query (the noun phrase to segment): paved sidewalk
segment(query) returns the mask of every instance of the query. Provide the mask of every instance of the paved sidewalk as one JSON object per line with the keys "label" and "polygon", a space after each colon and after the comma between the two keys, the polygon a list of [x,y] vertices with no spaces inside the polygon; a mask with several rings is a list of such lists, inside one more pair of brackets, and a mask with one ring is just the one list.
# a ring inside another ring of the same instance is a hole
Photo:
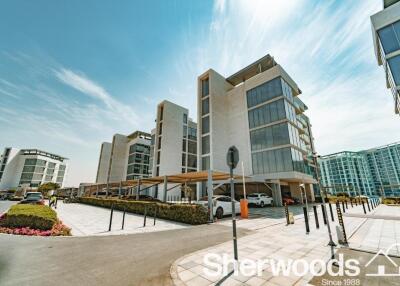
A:
{"label": "paved sidewalk", "polygon": [[367,215],[367,220],[366,221],[357,232],[349,241],[349,247],[357,249],[375,253],[380,249],[385,251],[390,248],[389,254],[400,256],[400,206],[391,206],[381,205],[376,212],[375,215]]}
{"label": "paved sidewalk", "polygon": [[146,223],[146,227],[143,227],[144,217],[141,215],[126,213],[124,230],[121,231],[123,212],[115,210],[114,209],[111,232],[108,231],[110,218],[110,209],[75,203],[64,204],[62,201],[58,201],[58,205],[56,210],[59,218],[66,225],[72,229],[72,236],[78,236],[101,235],[113,235],[139,233],[170,230],[190,227],[190,225],[176,222],[158,219],[156,221],[156,226],[153,225],[153,217],[147,217]]}
{"label": "paved sidewalk", "polygon": [[[309,261],[317,258],[319,259],[328,260],[332,249],[327,245],[328,237],[327,227],[323,223],[321,212],[319,210],[319,217],[320,229],[316,229],[315,224],[314,217],[310,212],[310,226],[311,230],[309,234],[305,233],[304,219],[298,215],[294,225],[287,226],[280,220],[264,218],[258,220],[255,226],[254,220],[241,220],[237,222],[239,227],[253,229],[257,228],[256,233],[239,239],[238,244],[239,261],[246,259],[255,261],[259,259],[280,259],[284,260],[301,258]],[[171,275],[176,285],[214,285],[224,277],[220,276],[209,276],[204,272],[205,266],[204,258],[206,254],[224,254],[228,255],[229,259],[233,259],[233,245],[231,241],[193,253],[176,261],[171,268]],[[273,286],[280,285],[284,286],[297,285],[307,285],[312,276],[311,273],[299,278],[293,274],[286,276],[273,276],[272,271],[269,265],[264,265],[262,276],[231,276],[219,285],[269,285]],[[365,218],[355,217],[344,217],[347,235],[349,236],[359,228],[366,220]],[[336,227],[337,223],[336,208],[334,205],[335,222],[331,222],[331,227],[333,234],[333,238],[337,243]],[[361,206],[352,208],[349,206],[345,213],[363,213]],[[330,220],[330,213],[328,207],[328,217]],[[221,265],[223,264],[219,261],[213,261]],[[263,222],[266,227],[261,227]]]}

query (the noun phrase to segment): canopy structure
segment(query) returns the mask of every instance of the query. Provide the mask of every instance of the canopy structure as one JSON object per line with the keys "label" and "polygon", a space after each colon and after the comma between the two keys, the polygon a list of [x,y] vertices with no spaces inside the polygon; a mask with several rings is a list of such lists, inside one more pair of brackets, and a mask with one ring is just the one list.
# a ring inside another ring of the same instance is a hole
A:
{"label": "canopy structure", "polygon": [[[210,179],[213,181],[223,181],[227,180],[231,177],[228,173],[217,171],[201,171],[197,172],[193,172],[170,175],[160,176],[148,178],[141,178],[132,180],[117,182],[113,182],[98,184],[84,186],[84,191],[85,195],[92,195],[104,189],[106,189],[108,196],[108,190],[113,189],[144,187],[144,189],[149,187],[154,186],[161,184],[178,184],[176,185],[190,184],[200,182],[206,182]],[[238,179],[242,180],[242,176],[234,175],[234,179]]]}

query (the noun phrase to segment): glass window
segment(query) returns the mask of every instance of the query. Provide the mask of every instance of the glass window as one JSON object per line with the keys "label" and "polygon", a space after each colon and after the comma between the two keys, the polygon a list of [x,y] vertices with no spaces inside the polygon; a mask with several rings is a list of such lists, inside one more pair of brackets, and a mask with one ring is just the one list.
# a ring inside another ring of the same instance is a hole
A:
{"label": "glass window", "polygon": [[388,26],[383,28],[378,31],[378,34],[384,50],[386,55],[387,54],[388,54],[399,49],[400,47],[392,24]]}
{"label": "glass window", "polygon": [[202,115],[208,114],[209,112],[209,98],[205,98],[207,99],[202,100]]}
{"label": "glass window", "polygon": [[202,134],[205,134],[210,132],[209,116],[205,116],[207,117],[202,118]]}
{"label": "glass window", "polygon": [[186,152],[186,142],[188,142],[184,139],[182,142],[182,151]]}
{"label": "glass window", "polygon": [[183,127],[183,138],[187,138],[188,127],[185,125]]}
{"label": "glass window", "polygon": [[160,121],[163,120],[163,106],[160,107],[160,112],[159,119]]}
{"label": "glass window", "polygon": [[202,170],[208,170],[210,167],[210,160],[209,156],[205,157],[202,157]]}
{"label": "glass window", "polygon": [[197,154],[197,142],[189,141],[188,142],[188,152],[193,154]]}
{"label": "glass window", "polygon": [[202,81],[202,97],[204,97],[208,95],[209,93],[209,80],[208,78],[203,80]]}
{"label": "glass window", "polygon": [[28,165],[36,165],[36,161],[38,160],[35,159],[25,159],[25,166]]}
{"label": "glass window", "polygon": [[282,95],[282,86],[280,77],[277,77],[277,78],[258,86],[248,91],[247,92],[247,102],[248,108],[249,108],[262,103],[278,96]]}
{"label": "glass window", "polygon": [[162,137],[160,135],[158,138],[158,149],[161,149],[161,141]]}
{"label": "glass window", "polygon": [[208,135],[203,137],[202,138],[202,154],[206,154],[210,153],[210,136]]}
{"label": "glass window", "polygon": [[187,113],[183,114],[183,123],[186,124],[187,124],[188,118],[187,114],[185,114]]}
{"label": "glass window", "polygon": [[192,168],[197,168],[197,156],[193,155],[188,155],[187,159],[188,157],[187,167]]}
{"label": "glass window", "polygon": [[186,154],[182,154],[182,166],[186,166]]}
{"label": "glass window", "polygon": [[388,59],[388,61],[390,68],[392,74],[396,85],[400,85],[400,55],[392,58]]}
{"label": "glass window", "polygon": [[162,122],[160,122],[159,125],[159,135],[163,134],[162,133]]}

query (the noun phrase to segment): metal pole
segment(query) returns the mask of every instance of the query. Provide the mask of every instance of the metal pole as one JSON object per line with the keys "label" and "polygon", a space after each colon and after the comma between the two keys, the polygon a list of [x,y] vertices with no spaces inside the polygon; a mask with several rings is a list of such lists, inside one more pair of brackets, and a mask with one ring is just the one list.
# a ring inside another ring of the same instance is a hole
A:
{"label": "metal pole", "polygon": [[164,184],[163,189],[164,187],[163,198],[163,202],[166,202],[167,196],[167,176],[164,176]]}
{"label": "metal pole", "polygon": [[107,231],[111,231],[112,224],[113,214],[114,208],[114,204],[112,204],[111,207],[110,217],[109,226],[109,230]]}
{"label": "metal pole", "polygon": [[369,213],[371,210],[368,198],[367,201],[367,205]]}
{"label": "metal pole", "polygon": [[366,214],[366,211],[364,201],[360,202],[362,203],[364,214]]}
{"label": "metal pole", "polygon": [[314,205],[313,207],[315,219],[316,228],[319,229],[319,223],[317,211],[317,206]]}
{"label": "metal pole", "polygon": [[154,216],[153,222],[153,226],[157,225],[156,224],[157,210],[158,209],[157,205],[155,205]]}
{"label": "metal pole", "polygon": [[145,206],[144,214],[144,218],[143,227],[147,226],[146,225],[147,213],[147,206]]}
{"label": "metal pole", "polygon": [[[326,205],[326,195],[325,190],[322,190],[319,173],[319,168],[317,160],[317,154],[315,153],[313,153],[313,159],[315,167],[318,185],[320,190],[323,206],[324,206],[323,211],[324,212],[326,217],[327,217],[325,203]],[[331,257],[333,260],[334,256],[334,251],[333,247],[336,246],[332,238],[332,236],[329,219],[327,219],[327,223],[329,239],[328,245],[331,246]],[[334,221],[333,213],[332,208],[330,202],[329,204],[331,215],[332,221]]]}
{"label": "metal pole", "polygon": [[139,200],[140,187],[141,181],[142,180],[138,179],[137,186],[136,196],[136,200]]}
{"label": "metal pole", "polygon": [[323,217],[324,224],[327,225],[327,221],[326,212],[325,205],[323,204],[321,204],[322,213]]}
{"label": "metal pole", "polygon": [[285,213],[287,224],[288,226],[290,224],[289,217],[288,207],[286,203],[284,205],[285,209]]}
{"label": "metal pole", "polygon": [[307,212],[307,208],[305,207],[303,207],[304,218],[305,220],[306,234],[309,234],[310,231],[309,226],[308,216]]}
{"label": "metal pole", "polygon": [[234,258],[237,262],[238,260],[238,256],[237,241],[236,222],[235,202],[234,199],[235,195],[234,184],[233,173],[233,169],[231,165],[230,170],[230,182],[231,196],[232,216],[233,234],[234,254]]}
{"label": "metal pole", "polygon": [[345,210],[345,208],[344,201],[342,201],[342,205],[343,213],[347,212]]}
{"label": "metal pole", "polygon": [[242,160],[241,164],[242,162],[241,166],[242,164],[242,180],[243,188],[244,198],[246,201],[246,192],[245,179],[244,164]]}
{"label": "metal pole", "polygon": [[126,211],[126,207],[124,207],[123,215],[122,224],[122,229],[121,227],[122,231],[124,229],[125,217]]}
{"label": "metal pole", "polygon": [[[329,207],[331,216],[331,220],[334,221],[334,218],[333,211],[331,203],[329,203]],[[329,226],[329,223],[328,224]]]}

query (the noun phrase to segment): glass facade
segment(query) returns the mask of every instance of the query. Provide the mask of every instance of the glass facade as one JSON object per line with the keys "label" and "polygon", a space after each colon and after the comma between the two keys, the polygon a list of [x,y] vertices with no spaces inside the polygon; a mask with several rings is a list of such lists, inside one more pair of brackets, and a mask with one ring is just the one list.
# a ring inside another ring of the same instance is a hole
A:
{"label": "glass facade", "polygon": [[142,144],[136,143],[138,144],[132,144],[129,148],[128,164],[127,169],[127,175],[125,179],[130,180],[142,177],[143,178],[148,177],[150,173],[150,146]]}
{"label": "glass facade", "polygon": [[202,154],[206,154],[210,153],[210,136],[208,135],[203,137],[202,138]]}
{"label": "glass facade", "polygon": [[61,185],[64,180],[66,169],[66,165],[61,164],[59,165],[57,173],[55,171],[57,170],[56,166],[57,164],[53,162],[49,162],[45,160],[36,158],[26,158],[24,164],[21,175],[19,184],[29,185],[31,187],[37,187],[41,184],[47,182],[52,182],[54,177],[57,183]]}
{"label": "glass facade", "polygon": [[[247,91],[247,98],[251,148],[252,154],[252,166],[254,174],[266,174],[270,173],[295,171],[310,174],[305,162],[303,154],[300,150],[304,150],[304,145],[301,140],[298,128],[295,126],[298,122],[294,105],[294,101],[292,88],[280,77],[278,77]],[[289,144],[299,148],[286,146]]]}

